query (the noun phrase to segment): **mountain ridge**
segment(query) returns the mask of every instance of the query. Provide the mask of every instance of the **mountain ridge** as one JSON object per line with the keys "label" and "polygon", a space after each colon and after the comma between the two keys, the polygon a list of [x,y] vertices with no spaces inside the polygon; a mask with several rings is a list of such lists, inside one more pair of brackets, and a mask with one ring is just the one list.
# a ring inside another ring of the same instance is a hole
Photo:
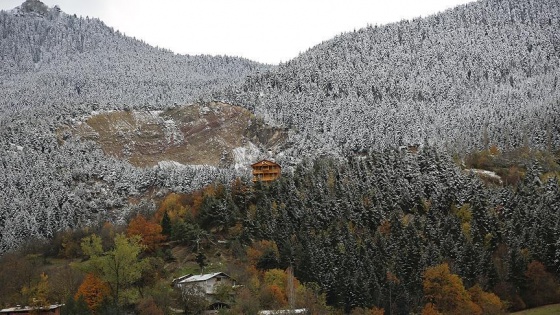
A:
{"label": "mountain ridge", "polygon": [[[526,146],[555,149],[560,148],[558,104],[557,72],[560,55],[560,39],[556,30],[560,25],[558,2],[546,0],[526,2],[488,0],[469,3],[432,16],[380,26],[369,26],[354,32],[345,33],[312,48],[290,61],[263,74],[250,76],[243,84],[223,93],[225,100],[248,107],[269,121],[299,129],[301,134],[317,138],[320,151],[337,151],[344,154],[401,145],[429,143],[454,152],[463,152],[495,144],[504,149]],[[318,149],[304,145],[299,152]]]}
{"label": "mountain ridge", "polygon": [[254,71],[271,67],[244,59],[226,56],[177,55],[168,50],[153,47],[131,37],[127,37],[107,26],[100,19],[76,17],[66,14],[55,7],[48,10],[44,16],[14,14],[4,11],[0,13],[1,28],[0,49],[1,59],[0,72],[7,78],[1,83],[5,93],[0,99],[1,110],[27,108],[31,102],[48,106],[61,106],[65,103],[97,104],[104,108],[123,107],[169,106],[175,103],[186,103],[194,101],[202,94],[209,95],[213,88],[230,84]]}

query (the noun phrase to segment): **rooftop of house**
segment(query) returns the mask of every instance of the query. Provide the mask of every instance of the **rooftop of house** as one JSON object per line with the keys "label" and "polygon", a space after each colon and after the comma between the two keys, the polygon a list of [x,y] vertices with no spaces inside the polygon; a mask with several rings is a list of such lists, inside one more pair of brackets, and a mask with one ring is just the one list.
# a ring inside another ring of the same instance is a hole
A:
{"label": "rooftop of house", "polygon": [[182,284],[185,283],[199,282],[208,280],[215,277],[220,276],[228,278],[232,278],[230,276],[222,272],[216,272],[218,273],[213,273],[197,275],[190,275],[184,276],[177,278],[178,282]]}
{"label": "rooftop of house", "polygon": [[262,310],[257,313],[260,315],[268,315],[287,314],[308,314],[308,310],[304,308],[300,309],[296,309],[276,310]]}
{"label": "rooftop of house", "polygon": [[58,308],[63,306],[65,304],[53,304],[48,307],[38,308],[40,307],[22,306],[17,306],[0,310],[0,314],[3,313],[25,312],[28,312],[40,310],[47,311],[54,310]]}
{"label": "rooftop of house", "polygon": [[261,160],[251,165],[253,167],[257,166],[270,165],[280,165],[275,162],[270,160],[263,159],[265,160]]}

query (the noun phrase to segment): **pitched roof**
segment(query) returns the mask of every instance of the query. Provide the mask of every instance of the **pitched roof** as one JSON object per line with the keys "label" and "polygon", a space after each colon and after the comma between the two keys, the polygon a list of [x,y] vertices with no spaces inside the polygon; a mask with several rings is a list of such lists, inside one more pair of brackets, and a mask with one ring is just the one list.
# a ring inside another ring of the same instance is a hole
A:
{"label": "pitched roof", "polygon": [[48,311],[56,309],[63,306],[65,304],[55,304],[47,307],[38,307],[22,306],[18,306],[10,308],[2,309],[1,308],[0,313],[27,312],[33,311],[35,310]]}
{"label": "pitched roof", "polygon": [[193,274],[186,274],[188,275],[184,275],[174,279],[172,281],[173,284],[179,283],[181,281],[189,277],[193,276]]}
{"label": "pitched roof", "polygon": [[278,166],[280,165],[274,162],[269,160],[264,159],[262,160],[261,160],[251,165],[252,166],[269,165],[278,165]]}
{"label": "pitched roof", "polygon": [[219,273],[214,273],[197,275],[193,275],[188,277],[184,279],[179,282],[179,284],[196,282],[205,281],[218,276],[220,275],[224,276],[228,278],[232,278],[230,276],[222,272],[217,272]]}

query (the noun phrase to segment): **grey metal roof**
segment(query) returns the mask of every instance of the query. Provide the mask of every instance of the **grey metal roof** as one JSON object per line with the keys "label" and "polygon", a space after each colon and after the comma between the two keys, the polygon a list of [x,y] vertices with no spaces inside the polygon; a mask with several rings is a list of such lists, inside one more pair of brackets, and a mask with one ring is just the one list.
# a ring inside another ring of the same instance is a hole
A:
{"label": "grey metal roof", "polygon": [[216,272],[218,273],[213,273],[197,275],[193,275],[184,279],[179,282],[180,284],[187,283],[198,282],[205,281],[218,276],[220,275],[224,276],[228,278],[232,278],[230,276],[222,272]]}

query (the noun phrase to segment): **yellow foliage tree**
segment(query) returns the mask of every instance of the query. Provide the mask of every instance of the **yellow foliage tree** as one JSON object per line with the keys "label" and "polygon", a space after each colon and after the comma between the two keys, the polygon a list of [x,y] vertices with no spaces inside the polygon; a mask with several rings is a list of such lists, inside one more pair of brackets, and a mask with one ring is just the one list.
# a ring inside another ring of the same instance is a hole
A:
{"label": "yellow foliage tree", "polygon": [[115,305],[119,305],[124,299],[125,291],[133,286],[133,284],[141,278],[143,270],[147,268],[147,260],[139,257],[144,248],[140,241],[140,236],[133,236],[128,238],[123,234],[116,234],[114,242],[114,248],[105,252],[101,249],[99,237],[94,235],[84,238],[81,243],[83,252],[88,253],[89,259],[81,264],[81,268],[85,271],[95,273],[109,285],[112,298]]}
{"label": "yellow foliage tree", "polygon": [[29,305],[34,309],[32,313],[39,313],[39,310],[50,306],[48,299],[49,289],[48,276],[44,273],[40,274],[40,279],[37,284],[31,287],[23,287],[22,291],[23,295],[29,297]]}
{"label": "yellow foliage tree", "polygon": [[469,314],[478,315],[482,314],[482,309],[472,301],[469,293],[465,288],[460,277],[450,272],[448,264],[444,263],[427,269],[423,275],[423,288],[425,299],[434,306],[437,311],[444,314]]}
{"label": "yellow foliage tree", "polygon": [[280,269],[270,269],[272,270],[267,270],[264,274],[264,280],[265,284],[270,285],[276,285],[281,288],[282,288],[286,287],[287,283],[287,275],[285,271]]}
{"label": "yellow foliage tree", "polygon": [[441,313],[437,311],[436,307],[431,303],[427,303],[422,310],[422,315],[441,315]]}
{"label": "yellow foliage tree", "polygon": [[477,284],[468,290],[473,302],[477,304],[482,310],[482,314],[487,315],[495,315],[506,314],[505,310],[505,306],[498,296],[493,293],[483,291],[481,287]]}
{"label": "yellow foliage tree", "polygon": [[188,210],[183,200],[186,196],[178,194],[172,193],[167,195],[161,203],[155,215],[156,222],[161,222],[162,218],[166,211],[172,223],[179,220],[183,220],[187,216]]}

